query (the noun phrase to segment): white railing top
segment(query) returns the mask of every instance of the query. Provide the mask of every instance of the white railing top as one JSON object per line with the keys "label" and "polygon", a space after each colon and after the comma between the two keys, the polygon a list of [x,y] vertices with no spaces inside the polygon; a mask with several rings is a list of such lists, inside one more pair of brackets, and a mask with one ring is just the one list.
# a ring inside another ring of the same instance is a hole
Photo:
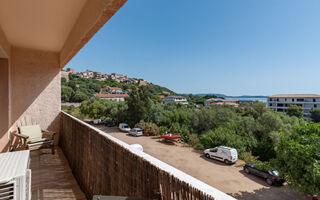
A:
{"label": "white railing top", "polygon": [[159,159],[155,158],[152,156],[143,152],[139,151],[134,148],[133,148],[128,144],[102,131],[97,128],[86,123],[67,113],[62,111],[63,113],[82,124],[94,130],[101,135],[106,137],[116,143],[120,145],[134,154],[148,161],[159,168],[160,169],[174,176],[184,182],[199,190],[208,195],[210,195],[216,199],[217,200],[234,200],[236,199],[232,197],[215,188],[181,171],[166,163],[159,160]]}

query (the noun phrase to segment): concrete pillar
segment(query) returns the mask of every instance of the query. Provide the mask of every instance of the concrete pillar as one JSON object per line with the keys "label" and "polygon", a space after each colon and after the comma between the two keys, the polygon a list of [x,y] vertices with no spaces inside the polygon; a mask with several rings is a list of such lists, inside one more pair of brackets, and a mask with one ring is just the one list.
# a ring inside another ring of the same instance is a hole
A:
{"label": "concrete pillar", "polygon": [[9,123],[9,63],[8,59],[2,58],[0,58],[0,152],[3,152],[8,150],[9,146],[9,139],[8,135]]}

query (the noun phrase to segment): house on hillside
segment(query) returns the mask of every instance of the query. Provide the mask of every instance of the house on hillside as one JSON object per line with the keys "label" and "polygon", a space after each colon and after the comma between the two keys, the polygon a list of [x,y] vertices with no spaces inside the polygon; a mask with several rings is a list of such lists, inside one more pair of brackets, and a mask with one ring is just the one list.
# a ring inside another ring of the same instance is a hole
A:
{"label": "house on hillside", "polygon": [[211,99],[207,99],[204,103],[205,106],[209,106],[214,104],[217,105],[229,105],[234,107],[238,107],[239,105],[239,103],[237,99],[230,99],[214,98],[209,98]]}
{"label": "house on hillside", "polygon": [[103,100],[110,100],[119,102],[124,101],[126,100],[124,99],[130,96],[127,94],[95,94],[94,96],[99,98]]}
{"label": "house on hillside", "polygon": [[108,93],[111,94],[124,94],[123,90],[121,88],[117,87],[112,87],[108,86],[107,89]]}
{"label": "house on hillside", "polygon": [[163,99],[163,103],[167,104],[168,103],[173,103],[184,104],[184,105],[188,104],[188,102],[186,98],[182,96],[168,96]]}

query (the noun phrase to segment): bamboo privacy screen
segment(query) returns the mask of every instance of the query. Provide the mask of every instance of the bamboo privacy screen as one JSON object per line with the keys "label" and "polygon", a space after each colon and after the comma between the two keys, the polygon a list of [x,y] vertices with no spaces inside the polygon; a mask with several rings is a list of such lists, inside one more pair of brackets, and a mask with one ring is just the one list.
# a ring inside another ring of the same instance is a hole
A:
{"label": "bamboo privacy screen", "polygon": [[62,112],[61,121],[60,146],[68,160],[74,175],[83,191],[86,195],[88,199],[92,199],[93,195],[101,195],[124,196],[136,197],[144,199],[179,200],[214,200],[214,198],[206,195],[201,191],[195,188],[164,171],[137,155],[126,149],[117,143],[102,135],[88,126]]}

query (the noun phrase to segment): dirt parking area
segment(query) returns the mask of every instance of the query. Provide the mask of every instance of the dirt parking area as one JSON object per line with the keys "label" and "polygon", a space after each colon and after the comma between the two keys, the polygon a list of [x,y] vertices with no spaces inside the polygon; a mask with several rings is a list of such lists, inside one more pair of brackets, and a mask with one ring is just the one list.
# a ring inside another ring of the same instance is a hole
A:
{"label": "dirt parking area", "polygon": [[111,128],[103,126],[96,126],[101,130],[129,144],[139,144],[143,146],[145,152],[160,160],[165,162],[186,173],[238,199],[255,200],[310,200],[312,197],[303,196],[286,186],[270,186],[266,184],[265,180],[245,173],[242,169],[242,164],[239,162],[230,166],[218,161],[208,159],[203,156],[201,151],[194,150],[193,148],[187,147],[180,144],[166,143],[159,139],[154,139],[150,137],[135,137],[129,136],[125,133],[121,132],[116,128]]}

